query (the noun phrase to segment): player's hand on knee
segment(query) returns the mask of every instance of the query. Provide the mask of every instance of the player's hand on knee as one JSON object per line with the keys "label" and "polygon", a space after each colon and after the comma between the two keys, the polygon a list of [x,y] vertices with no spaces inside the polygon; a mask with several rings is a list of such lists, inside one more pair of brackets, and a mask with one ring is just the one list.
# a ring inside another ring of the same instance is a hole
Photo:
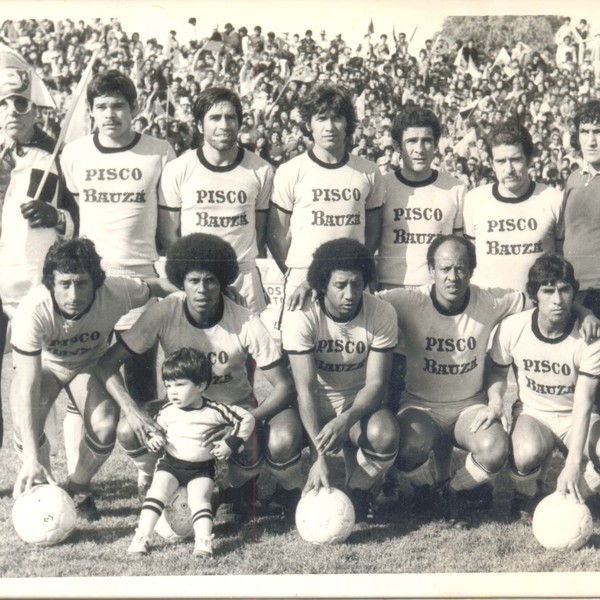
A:
{"label": "player's hand on knee", "polygon": [[503,416],[503,411],[496,410],[490,406],[486,406],[478,411],[473,420],[470,427],[471,433],[475,433],[480,429],[488,429],[494,421],[502,422]]}
{"label": "player's hand on knee", "polygon": [[217,459],[224,460],[228,459],[232,453],[232,448],[226,443],[224,439],[215,442],[212,451],[211,449],[211,454],[217,458]]}
{"label": "player's hand on knee", "polygon": [[302,492],[303,496],[312,491],[316,493],[323,487],[327,490],[330,490],[329,476],[329,467],[326,459],[324,456],[319,455],[317,459],[310,469],[307,480]]}
{"label": "player's hand on knee", "polygon": [[289,297],[286,301],[285,309],[292,311],[302,307],[305,299],[311,291],[311,288],[306,280],[303,283],[299,285]]}
{"label": "player's hand on knee", "polygon": [[219,425],[209,429],[205,432],[199,436],[200,444],[205,447],[209,447],[213,444],[220,440],[221,440],[230,435],[233,429],[230,425]]}
{"label": "player's hand on knee", "polygon": [[48,228],[57,226],[59,218],[58,210],[52,205],[47,202],[36,200],[32,200],[21,205],[21,212],[24,218],[28,220],[31,227],[34,228],[44,227]]}

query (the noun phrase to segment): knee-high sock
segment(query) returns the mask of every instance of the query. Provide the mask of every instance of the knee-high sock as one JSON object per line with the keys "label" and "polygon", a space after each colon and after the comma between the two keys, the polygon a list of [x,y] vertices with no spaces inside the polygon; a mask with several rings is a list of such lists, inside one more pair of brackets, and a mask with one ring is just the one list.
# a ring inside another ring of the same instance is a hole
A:
{"label": "knee-high sock", "polygon": [[523,474],[510,467],[508,469],[509,476],[513,483],[516,492],[531,497],[535,495],[537,491],[537,481],[541,473],[541,466],[527,473]]}
{"label": "knee-high sock", "polygon": [[143,503],[138,526],[138,532],[148,535],[153,531],[169,499],[159,494],[153,494],[153,497],[147,496]]}
{"label": "knee-high sock", "polygon": [[265,462],[265,466],[270,472],[283,489],[289,490],[302,487],[304,483],[304,476],[301,452],[284,463],[277,463],[267,456]]}
{"label": "knee-high sock", "polygon": [[360,447],[356,455],[357,465],[348,482],[349,487],[358,489],[367,490],[371,488],[382,480],[385,474],[393,464],[397,454],[396,451],[387,454],[372,452]]}
{"label": "knee-high sock", "polygon": [[428,456],[426,462],[411,471],[404,471],[398,470],[398,474],[410,482],[414,486],[432,485],[435,483],[430,466],[431,460]]}
{"label": "knee-high sock", "polygon": [[149,452],[145,447],[141,446],[135,449],[125,449],[125,453],[137,468],[139,472],[144,474],[150,481],[153,475],[155,466],[159,456],[159,453],[155,453]]}
{"label": "knee-high sock", "polygon": [[484,483],[492,480],[498,473],[490,473],[483,468],[480,464],[475,461],[471,453],[469,453],[465,461],[465,465],[460,469],[456,473],[450,482],[450,491],[455,492],[473,489]]}
{"label": "knee-high sock", "polygon": [[63,431],[68,475],[71,475],[75,470],[79,456],[79,448],[82,440],[85,434],[85,429],[83,420],[73,400],[69,397],[65,417],[63,423]]}
{"label": "knee-high sock", "polygon": [[213,514],[210,502],[199,506],[198,506],[196,511],[192,515],[192,520],[194,531],[195,538],[203,538],[208,537],[212,534],[213,522]]}
{"label": "knee-high sock", "polygon": [[596,494],[600,489],[600,474],[590,459],[587,464],[583,474],[582,480],[580,484],[581,492],[584,499],[586,499]]}
{"label": "knee-high sock", "polygon": [[91,439],[88,433],[86,433],[80,445],[79,454],[79,458],[74,473],[69,477],[69,481],[81,488],[89,487],[89,484],[92,478],[98,471],[110,455],[115,445],[114,441],[108,444],[100,444]]}

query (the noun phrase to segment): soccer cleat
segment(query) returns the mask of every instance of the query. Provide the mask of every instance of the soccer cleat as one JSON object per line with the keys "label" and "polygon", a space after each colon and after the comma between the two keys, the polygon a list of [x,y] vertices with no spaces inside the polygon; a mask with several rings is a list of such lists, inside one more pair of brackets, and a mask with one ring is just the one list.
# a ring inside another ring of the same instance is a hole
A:
{"label": "soccer cleat", "polygon": [[525,524],[531,524],[535,508],[543,496],[542,494],[537,493],[533,496],[528,496],[519,492],[515,492],[511,501],[509,514],[511,522],[517,522]]}
{"label": "soccer cleat", "polygon": [[351,488],[349,492],[350,498],[353,504],[355,512],[355,523],[365,523],[370,524],[374,522],[375,518],[375,511],[374,500],[370,490],[364,490],[356,488]]}
{"label": "soccer cleat", "polygon": [[255,518],[256,514],[256,505],[254,500],[255,490],[255,482],[251,479],[239,488],[229,488],[222,490],[219,495],[219,504],[215,516],[215,521],[223,523],[228,523],[235,522],[241,524]]}
{"label": "soccer cleat", "polygon": [[490,510],[493,504],[493,486],[489,483],[485,483],[467,492],[467,502],[470,508],[474,510]]}
{"label": "soccer cleat", "polygon": [[213,543],[214,535],[206,537],[197,537],[194,544],[193,555],[198,556],[209,559],[213,559]]}
{"label": "soccer cleat", "polygon": [[429,485],[422,485],[420,486],[414,485],[413,489],[412,508],[415,513],[422,515],[432,512],[434,512],[437,496],[434,492],[433,487]]}
{"label": "soccer cleat", "polygon": [[73,499],[78,516],[89,522],[99,521],[100,515],[94,499],[91,494],[74,494]]}
{"label": "soccer cleat", "polygon": [[294,519],[296,508],[301,496],[301,490],[298,488],[294,488],[290,490],[287,490],[283,488],[278,488],[274,493],[270,500],[276,504],[276,514],[281,518],[288,521]]}
{"label": "soccer cleat", "polygon": [[134,537],[126,553],[135,554],[147,554],[150,546],[149,541],[149,537],[146,535],[141,533],[136,530]]}

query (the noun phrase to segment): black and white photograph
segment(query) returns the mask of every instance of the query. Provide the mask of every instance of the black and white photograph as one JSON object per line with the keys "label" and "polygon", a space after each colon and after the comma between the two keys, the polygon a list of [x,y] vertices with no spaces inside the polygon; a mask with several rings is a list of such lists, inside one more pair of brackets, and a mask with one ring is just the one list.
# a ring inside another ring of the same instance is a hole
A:
{"label": "black and white photograph", "polygon": [[4,0],[0,10],[0,598],[458,598],[595,597],[600,563],[600,9],[592,2],[351,0],[173,0]]}

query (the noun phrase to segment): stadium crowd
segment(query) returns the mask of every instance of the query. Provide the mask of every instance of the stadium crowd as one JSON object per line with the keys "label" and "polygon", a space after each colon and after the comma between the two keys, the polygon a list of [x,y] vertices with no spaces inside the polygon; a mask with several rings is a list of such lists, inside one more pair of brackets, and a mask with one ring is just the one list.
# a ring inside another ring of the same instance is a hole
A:
{"label": "stadium crowd", "polygon": [[[90,483],[118,442],[137,469],[142,512],[129,552],[146,554],[155,524],[179,484],[188,486],[198,556],[213,556],[212,518],[254,515],[258,474],[269,470],[279,486],[272,499],[289,519],[302,493],[330,487],[331,454],[343,452],[347,487],[359,522],[373,521],[377,494],[399,477],[412,483],[414,510],[431,510],[463,526],[470,511],[493,506],[493,480],[506,466],[515,486],[511,516],[530,519],[533,505],[548,491],[543,462],[557,446],[567,455],[556,488],[582,502],[600,489],[600,418],[594,407],[600,372],[600,308],[598,175],[600,164],[599,42],[583,20],[574,28],[566,18],[556,35],[556,51],[534,52],[522,42],[488,56],[470,40],[451,47],[439,36],[413,56],[404,33],[375,40],[373,28],[356,50],[337,37],[276,33],[226,26],[199,40],[193,17],[184,36],[172,30],[164,44],[124,33],[119,22],[5,21],[1,37],[31,63],[59,106],[52,110],[22,58],[2,48],[0,79],[1,176],[3,185],[0,292],[11,327],[14,374],[11,390],[15,442],[23,463],[15,482],[15,497],[41,479],[53,482],[44,422],[61,389],[70,395],[64,429],[68,474],[66,488],[84,518],[99,519]],[[49,138],[59,138],[65,110],[80,77],[95,130],[67,141],[56,163]],[[267,247],[285,279],[276,333],[263,323],[267,301],[256,259]],[[162,370],[168,401],[153,407],[158,346],[166,355]],[[516,406],[504,401],[509,366],[522,373]],[[261,399],[253,386],[257,367],[271,388]],[[464,465],[451,473],[453,446],[467,451]],[[215,499],[216,457],[228,463]],[[165,278],[157,277],[158,245],[166,253]],[[306,479],[301,470],[305,445],[312,463]],[[485,376],[488,350],[494,362],[492,378]]]}
{"label": "stadium crowd", "polygon": [[43,129],[56,138],[66,103],[94,51],[98,72],[117,68],[136,81],[140,110],[134,123],[135,129],[169,141],[178,155],[198,142],[191,109],[201,90],[220,85],[236,90],[242,98],[243,118],[238,141],[276,166],[303,152],[309,143],[297,106],[314,81],[344,84],[355,98],[359,124],[352,139],[353,153],[377,162],[383,173],[398,167],[399,156],[390,136],[393,117],[401,107],[413,105],[431,108],[442,122],[442,135],[434,166],[461,179],[471,188],[492,180],[491,163],[483,140],[493,125],[517,114],[532,134],[537,153],[530,168],[532,178],[563,189],[568,175],[579,166],[579,157],[570,144],[574,106],[590,99],[600,85],[600,38],[584,19],[575,27],[567,17],[556,35],[556,47],[534,52],[523,41],[489,55],[471,42],[450,44],[442,38],[425,41],[425,47],[411,54],[406,33],[394,34],[395,40],[370,32],[356,48],[348,45],[339,33],[305,30],[304,34],[284,32],[263,32],[259,25],[250,30],[227,23],[221,30],[215,25],[210,35],[191,17],[185,31],[170,31],[165,40],[142,40],[138,32],[126,33],[117,19],[72,22],[43,20],[5,21],[0,31],[4,40],[36,67],[57,102],[59,112],[43,109]]}

